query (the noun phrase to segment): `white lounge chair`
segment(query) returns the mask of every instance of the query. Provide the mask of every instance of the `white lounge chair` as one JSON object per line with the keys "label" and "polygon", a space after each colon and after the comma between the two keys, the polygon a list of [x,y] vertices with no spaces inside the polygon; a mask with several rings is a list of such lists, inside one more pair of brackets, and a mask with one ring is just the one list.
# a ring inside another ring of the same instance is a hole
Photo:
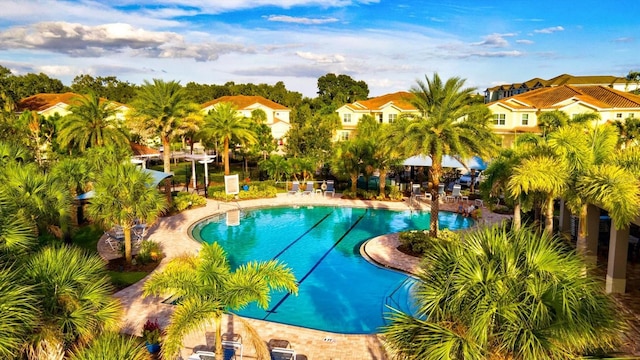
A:
{"label": "white lounge chair", "polygon": [[105,239],[105,243],[107,243],[113,251],[119,251],[120,244],[118,240],[112,237],[112,236],[109,232],[105,231],[104,234],[106,236]]}
{"label": "white lounge chair", "polygon": [[334,181],[332,180],[328,180],[326,184],[326,190],[325,188],[324,193],[325,197],[329,192],[333,198],[334,194],[335,195]]}
{"label": "white lounge chair", "polygon": [[461,190],[461,185],[457,184],[453,186],[451,196],[453,197],[454,201],[458,201],[462,199]]}
{"label": "white lounge chair", "polygon": [[411,194],[413,198],[417,200],[424,199],[425,197],[424,192],[423,194],[420,188],[420,184],[412,184],[412,192]]}

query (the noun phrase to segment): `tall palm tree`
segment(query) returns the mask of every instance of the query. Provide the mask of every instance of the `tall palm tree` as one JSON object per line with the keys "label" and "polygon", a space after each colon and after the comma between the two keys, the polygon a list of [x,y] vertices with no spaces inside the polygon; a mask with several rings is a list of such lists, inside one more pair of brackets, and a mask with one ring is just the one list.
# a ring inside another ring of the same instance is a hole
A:
{"label": "tall palm tree", "polygon": [[32,283],[38,302],[38,307],[41,312],[36,339],[48,339],[60,342],[68,346],[74,344],[84,344],[104,330],[117,330],[119,325],[121,308],[119,302],[111,296],[113,289],[102,259],[96,255],[88,255],[78,248],[65,246],[58,248],[49,247],[42,250],[31,258],[26,266],[25,275]]}
{"label": "tall palm tree", "polygon": [[87,207],[88,216],[95,221],[99,222],[106,228],[110,228],[115,225],[120,226],[124,232],[125,257],[128,264],[132,259],[132,251],[131,232],[138,220],[150,225],[167,208],[166,199],[152,184],[151,176],[133,165],[125,163],[112,165],[104,169],[94,186],[95,195]]}
{"label": "tall palm tree", "polygon": [[[144,285],[144,296],[171,294],[180,300],[166,330],[166,336],[162,350],[163,358],[172,360],[179,352],[184,336],[194,330],[202,328],[213,320],[215,327],[215,346],[216,358],[222,358],[222,315],[228,311],[241,309],[251,303],[255,303],[262,308],[267,309],[271,290],[283,290],[297,294],[297,283],[292,271],[283,264],[275,260],[263,262],[251,262],[240,266],[232,271],[226,253],[217,243],[203,245],[198,255],[186,255],[172,259],[162,272],[155,272]],[[259,354],[264,351],[264,341],[254,338]]]}
{"label": "tall palm tree", "polygon": [[79,96],[69,107],[70,114],[64,117],[60,120],[57,140],[61,147],[66,148],[75,148],[83,153],[87,148],[104,146],[108,144],[112,144],[119,147],[126,147],[129,141],[122,128],[119,120],[117,116],[117,110],[113,103],[102,99],[94,93],[90,93],[85,96]]}
{"label": "tall palm tree", "polygon": [[561,240],[546,233],[539,234],[527,228],[517,231],[508,231],[504,226],[481,229],[466,235],[464,241],[437,245],[426,257],[415,292],[416,314],[409,314],[394,310],[388,317],[391,323],[383,329],[389,349],[397,358],[412,359],[557,359],[575,358],[598,349],[611,350],[616,344],[624,329],[624,322],[612,298],[605,294],[598,280],[582,272],[585,263]]}
{"label": "tall palm tree", "polygon": [[357,190],[357,181],[360,173],[362,173],[364,169],[364,162],[368,149],[368,143],[359,140],[357,138],[339,142],[334,145],[335,149],[334,155],[331,161],[331,167],[333,172],[336,173],[347,174],[351,181],[351,187],[350,191],[354,194]]}
{"label": "tall palm tree", "polygon": [[147,136],[159,136],[163,147],[163,154],[164,172],[170,173],[171,143],[175,137],[198,129],[201,120],[200,109],[198,105],[189,101],[185,92],[179,83],[174,81],[168,82],[158,79],[153,79],[153,83],[146,81],[140,88],[132,104],[133,108],[129,115],[130,125],[134,130],[142,132]]}
{"label": "tall palm tree", "polygon": [[413,105],[419,110],[419,114],[395,123],[392,139],[406,157],[422,154],[432,156],[432,165],[429,171],[431,182],[433,183],[430,231],[431,236],[436,237],[438,232],[438,220],[439,206],[438,186],[443,173],[442,166],[442,157],[447,154],[464,158],[468,158],[475,154],[484,157],[492,154],[497,148],[495,136],[491,129],[490,123],[491,119],[490,114],[484,105],[475,104],[473,100],[474,88],[464,88],[465,80],[455,77],[449,79],[444,83],[436,72],[431,80],[425,76],[426,82],[418,81],[416,86],[411,91],[414,95]]}
{"label": "tall palm tree", "polygon": [[240,114],[232,103],[222,102],[217,104],[205,117],[205,124],[202,131],[203,136],[223,142],[224,170],[224,175],[230,175],[229,160],[229,149],[231,141],[244,145],[250,144],[257,141],[255,132],[252,129],[253,122],[249,119],[247,119]]}
{"label": "tall palm tree", "polygon": [[368,160],[371,162],[371,167],[379,171],[379,195],[385,197],[386,178],[389,171],[394,167],[402,163],[403,158],[398,150],[397,145],[388,139],[391,135],[391,125],[387,124],[382,124],[377,121],[371,116],[364,115],[359,121],[356,130],[358,138],[369,143],[371,148],[371,153]]}

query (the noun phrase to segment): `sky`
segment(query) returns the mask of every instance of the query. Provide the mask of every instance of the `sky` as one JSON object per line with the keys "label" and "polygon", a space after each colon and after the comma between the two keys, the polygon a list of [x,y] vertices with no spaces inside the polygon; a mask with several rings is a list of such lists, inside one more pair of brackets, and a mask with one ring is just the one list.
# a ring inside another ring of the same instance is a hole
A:
{"label": "sky", "polygon": [[205,84],[284,82],[288,90],[297,91],[308,97],[316,97],[318,78],[328,73],[345,74],[368,83],[371,97],[407,90],[436,73],[442,78],[459,77],[466,80],[465,85],[482,91],[498,84],[523,82],[536,77],[547,79],[563,74],[624,76],[631,71],[640,71],[640,0],[535,0],[488,1],[468,0],[169,0],[0,0],[0,63],[17,75],[42,72],[69,85],[76,75],[111,76],[136,84],[155,78]]}

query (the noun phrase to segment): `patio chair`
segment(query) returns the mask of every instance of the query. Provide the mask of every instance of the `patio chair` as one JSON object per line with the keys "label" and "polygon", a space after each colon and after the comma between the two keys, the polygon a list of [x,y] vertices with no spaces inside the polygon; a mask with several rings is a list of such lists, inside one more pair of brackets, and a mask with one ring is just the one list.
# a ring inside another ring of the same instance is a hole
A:
{"label": "patio chair", "polygon": [[111,234],[105,230],[104,235],[106,235],[105,239],[105,243],[107,243],[113,251],[119,251],[119,242],[117,239],[113,238]]}
{"label": "patio chair", "polygon": [[285,340],[271,339],[269,342],[270,351],[272,360],[296,360],[296,351],[291,348],[289,341]]}
{"label": "patio chair", "polygon": [[438,189],[438,194],[439,198],[444,198],[446,194],[445,191],[445,185],[443,184],[439,184]]}
{"label": "patio chair", "polygon": [[304,191],[303,190],[303,195],[309,195],[313,194],[314,190],[314,183],[313,181],[309,181],[306,183],[306,187]]}
{"label": "patio chair", "polygon": [[298,194],[300,189],[300,185],[298,181],[294,181],[292,184],[292,188],[288,192],[289,195],[294,195]]}
{"label": "patio chair", "polygon": [[146,224],[137,224],[139,225],[135,225],[132,229],[132,233],[135,244],[139,245],[144,239],[146,237],[147,233],[147,228]]}
{"label": "patio chair", "polygon": [[325,188],[324,193],[325,197],[328,193],[331,193],[331,196],[334,197],[335,193],[334,181],[332,180],[328,180],[326,184],[326,190]]}
{"label": "patio chair", "polygon": [[411,194],[414,199],[418,200],[425,197],[420,188],[420,184],[413,184],[412,187],[412,192]]}
{"label": "patio chair", "polygon": [[462,199],[461,189],[461,185],[457,184],[453,186],[451,196],[453,197],[454,201],[458,201]]}

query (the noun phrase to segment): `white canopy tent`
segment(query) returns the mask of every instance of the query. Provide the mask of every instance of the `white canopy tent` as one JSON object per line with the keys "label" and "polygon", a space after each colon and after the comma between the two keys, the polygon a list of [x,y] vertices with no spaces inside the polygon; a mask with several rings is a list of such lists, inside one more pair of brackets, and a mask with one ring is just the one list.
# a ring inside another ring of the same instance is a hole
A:
{"label": "white canopy tent", "polygon": [[[423,166],[428,167],[432,166],[432,158],[429,156],[421,155],[417,155],[409,158],[404,161],[402,165],[409,166]],[[460,168],[460,167],[464,168],[465,166],[464,164],[454,157],[449,155],[443,155],[442,166],[446,168]]]}

